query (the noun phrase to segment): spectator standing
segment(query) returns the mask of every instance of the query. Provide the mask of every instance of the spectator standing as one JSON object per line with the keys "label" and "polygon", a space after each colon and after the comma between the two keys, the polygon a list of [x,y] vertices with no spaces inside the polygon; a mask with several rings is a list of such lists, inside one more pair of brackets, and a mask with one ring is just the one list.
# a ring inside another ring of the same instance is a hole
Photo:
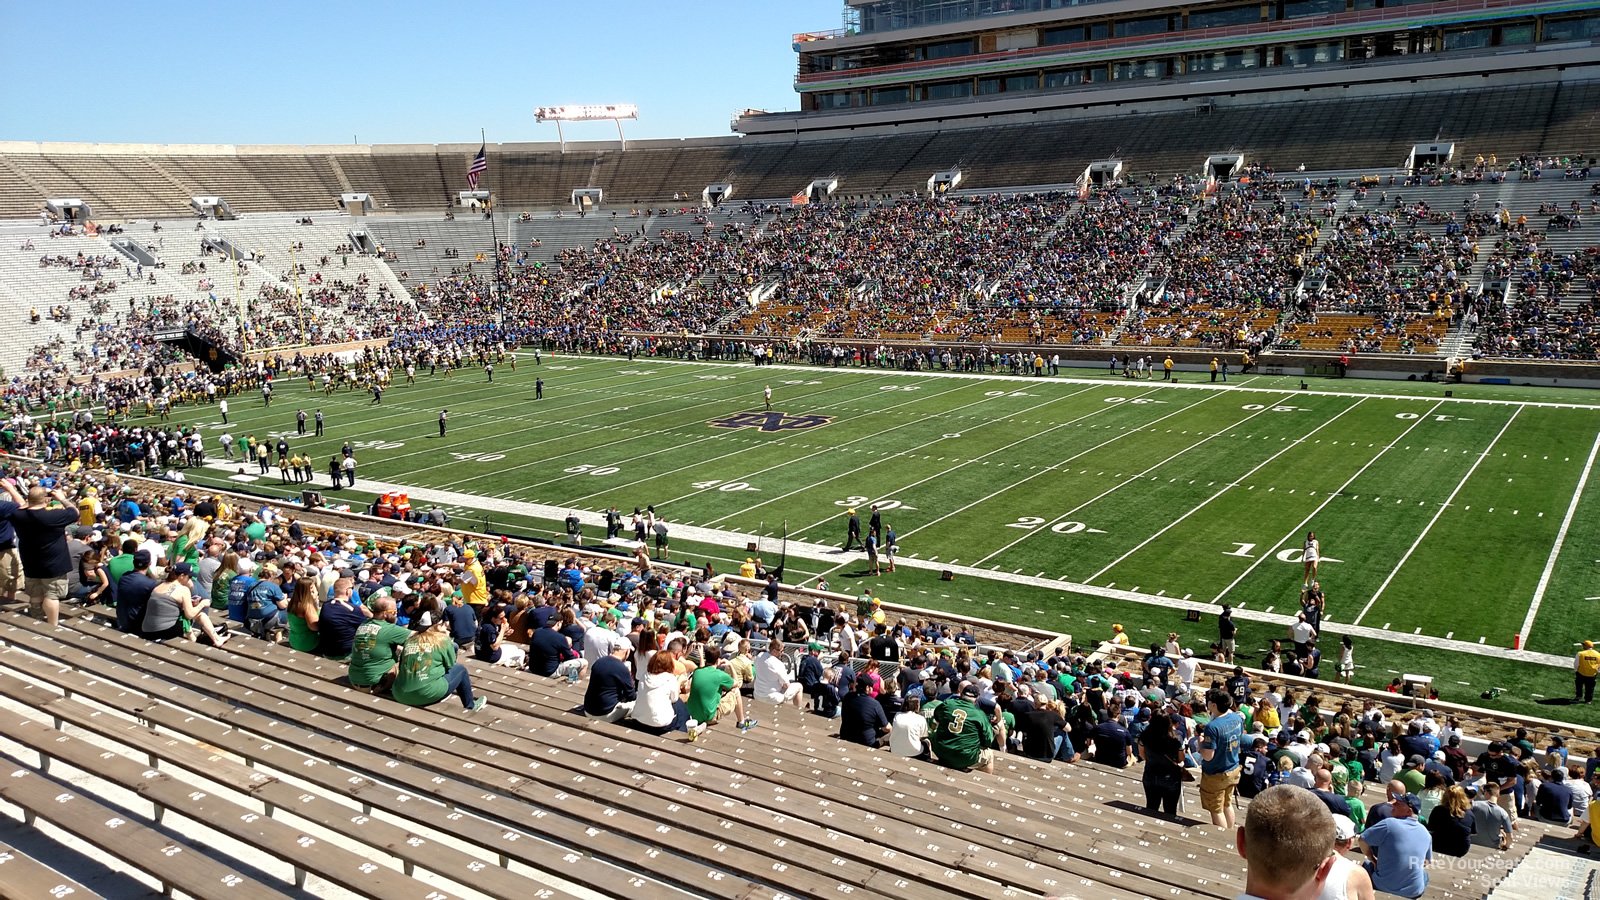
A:
{"label": "spectator standing", "polygon": [[1182,745],[1174,733],[1171,717],[1164,713],[1157,713],[1150,718],[1148,725],[1138,738],[1144,765],[1142,780],[1146,799],[1145,810],[1151,813],[1159,813],[1169,818],[1175,817],[1182,790],[1185,773]]}
{"label": "spectator standing", "polygon": [[1113,717],[1106,710],[1101,710],[1098,714],[1100,721],[1093,731],[1092,736],[1094,750],[1093,757],[1095,762],[1118,768],[1124,768],[1128,766],[1130,759],[1129,751],[1133,743],[1132,736],[1119,720]]}
{"label": "spectator standing", "polygon": [[1199,790],[1202,807],[1211,814],[1213,825],[1234,827],[1234,795],[1240,779],[1243,720],[1233,709],[1233,698],[1225,691],[1212,689],[1206,693],[1206,707],[1210,718],[1201,732],[1201,773]]}
{"label": "spectator standing", "polygon": [[1361,834],[1359,846],[1368,860],[1365,866],[1376,890],[1409,898],[1420,897],[1428,887],[1427,863],[1432,859],[1432,837],[1427,828],[1415,818],[1415,812],[1421,805],[1415,794],[1405,793],[1392,800],[1391,816],[1369,827]]}
{"label": "spectator standing", "polygon": [[1311,793],[1291,786],[1279,785],[1262,792],[1249,806],[1243,826],[1236,833],[1236,850],[1247,863],[1245,895],[1254,900],[1311,900],[1318,897],[1334,866],[1335,828],[1333,819]]}
{"label": "spectator standing", "polygon": [[1597,678],[1600,674],[1600,650],[1596,650],[1592,640],[1584,640],[1574,659],[1575,687],[1574,700],[1587,704],[1592,703]]}
{"label": "spectator standing", "polygon": [[0,510],[0,517],[7,518],[15,531],[24,582],[24,591],[29,598],[30,614],[52,626],[58,625],[60,601],[67,597],[73,566],[64,530],[78,521],[79,511],[58,489],[33,486],[24,498],[9,479],[0,482],[10,500]]}
{"label": "spectator standing", "polygon": [[[1237,627],[1233,619],[1231,606],[1223,605],[1218,621],[1219,648],[1222,662],[1233,664],[1236,650],[1236,643]],[[1170,358],[1168,364],[1168,373],[1170,377]],[[1235,673],[1242,674],[1242,669]]]}
{"label": "spectator standing", "polygon": [[1498,741],[1491,741],[1485,753],[1479,756],[1477,763],[1478,770],[1483,776],[1485,782],[1495,782],[1500,787],[1496,800],[1509,816],[1514,826],[1517,818],[1516,798],[1517,782],[1520,775],[1519,767],[1506,751],[1505,743]]}

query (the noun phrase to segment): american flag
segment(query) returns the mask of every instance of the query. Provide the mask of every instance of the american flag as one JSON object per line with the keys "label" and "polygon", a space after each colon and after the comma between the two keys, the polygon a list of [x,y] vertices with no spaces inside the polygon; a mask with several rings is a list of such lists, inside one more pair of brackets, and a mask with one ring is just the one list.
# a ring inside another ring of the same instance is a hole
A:
{"label": "american flag", "polygon": [[471,190],[477,190],[480,175],[487,170],[488,166],[486,154],[486,145],[481,145],[480,149],[469,165],[467,172],[467,179]]}

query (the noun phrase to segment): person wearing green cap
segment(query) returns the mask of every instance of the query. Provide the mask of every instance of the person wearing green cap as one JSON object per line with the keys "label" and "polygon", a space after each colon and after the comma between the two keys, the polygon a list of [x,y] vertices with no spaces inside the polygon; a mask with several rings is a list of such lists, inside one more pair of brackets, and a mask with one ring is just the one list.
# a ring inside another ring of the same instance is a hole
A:
{"label": "person wearing green cap", "polygon": [[807,653],[799,659],[797,676],[807,696],[811,698],[812,709],[831,719],[837,714],[839,707],[839,698],[836,690],[826,677],[825,669],[820,660],[820,653],[826,649],[823,644],[814,641],[807,644]]}

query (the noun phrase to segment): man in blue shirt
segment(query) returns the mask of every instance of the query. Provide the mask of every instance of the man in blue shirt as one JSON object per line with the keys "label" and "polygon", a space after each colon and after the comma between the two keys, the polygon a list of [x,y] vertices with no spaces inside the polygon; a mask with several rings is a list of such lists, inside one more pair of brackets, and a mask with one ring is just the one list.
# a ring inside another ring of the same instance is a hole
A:
{"label": "man in blue shirt", "polygon": [[120,632],[138,633],[150,597],[158,582],[150,576],[149,571],[152,562],[149,550],[138,550],[133,555],[133,569],[121,576],[117,588],[117,627]]}
{"label": "man in blue shirt", "polygon": [[1234,797],[1240,778],[1241,760],[1241,743],[1244,731],[1242,717],[1233,710],[1233,697],[1224,690],[1212,689],[1206,693],[1206,706],[1210,719],[1201,731],[1201,772],[1199,791],[1202,807],[1211,814],[1213,825],[1230,829],[1235,828]]}
{"label": "man in blue shirt", "polygon": [[618,722],[631,712],[636,700],[636,686],[628,665],[623,661],[630,651],[630,646],[624,641],[611,647],[611,652],[596,661],[590,673],[590,680],[584,697],[584,711],[589,718],[609,722]]}
{"label": "man in blue shirt", "polygon": [[1432,838],[1427,828],[1414,817],[1421,804],[1415,794],[1407,793],[1393,799],[1391,816],[1367,828],[1360,836],[1359,847],[1368,860],[1366,867],[1376,891],[1412,898],[1419,897],[1428,888],[1428,874],[1425,867],[1431,856]]}
{"label": "man in blue shirt", "polygon": [[876,749],[890,731],[890,724],[881,704],[869,694],[873,682],[865,674],[856,678],[853,690],[844,697],[841,706],[841,727],[839,739],[862,744]]}
{"label": "man in blue shirt", "polygon": [[575,684],[583,674],[585,663],[583,659],[573,648],[570,640],[553,626],[535,630],[529,642],[528,667],[534,674],[546,677],[564,678]]}
{"label": "man in blue shirt", "polygon": [[1119,721],[1111,717],[1106,711],[1102,710],[1098,715],[1100,722],[1092,732],[1093,760],[1097,763],[1124,769],[1129,763],[1129,749],[1132,743],[1132,737]]}

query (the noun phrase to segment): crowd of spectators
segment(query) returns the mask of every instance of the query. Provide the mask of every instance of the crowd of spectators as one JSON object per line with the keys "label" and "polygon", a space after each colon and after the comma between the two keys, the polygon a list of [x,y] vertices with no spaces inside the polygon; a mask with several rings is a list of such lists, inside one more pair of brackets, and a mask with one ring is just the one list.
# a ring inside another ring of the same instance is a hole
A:
{"label": "crowd of spectators", "polygon": [[[176,277],[185,283],[182,296],[170,291],[134,296],[129,293],[139,287],[171,287],[140,263],[109,254],[61,253],[40,257],[40,269],[62,268],[78,274],[78,280],[67,288],[64,304],[52,304],[50,319],[71,325],[70,337],[57,332],[29,352],[25,369],[58,377],[143,369],[183,359],[184,353],[157,340],[157,332],[190,331],[201,335],[225,352],[237,354],[246,349],[360,340],[391,335],[398,323],[414,317],[416,306],[409,297],[391,292],[386,284],[373,285],[366,272],[347,279],[334,264],[335,256],[349,262],[336,248],[308,265],[290,262],[285,252],[281,271],[264,276],[264,270],[277,255],[255,250],[247,259],[231,260],[210,242],[201,243],[200,257],[180,265]],[[218,297],[218,289],[226,294],[256,268],[261,282],[254,295],[246,298],[243,311],[231,297]]]}

